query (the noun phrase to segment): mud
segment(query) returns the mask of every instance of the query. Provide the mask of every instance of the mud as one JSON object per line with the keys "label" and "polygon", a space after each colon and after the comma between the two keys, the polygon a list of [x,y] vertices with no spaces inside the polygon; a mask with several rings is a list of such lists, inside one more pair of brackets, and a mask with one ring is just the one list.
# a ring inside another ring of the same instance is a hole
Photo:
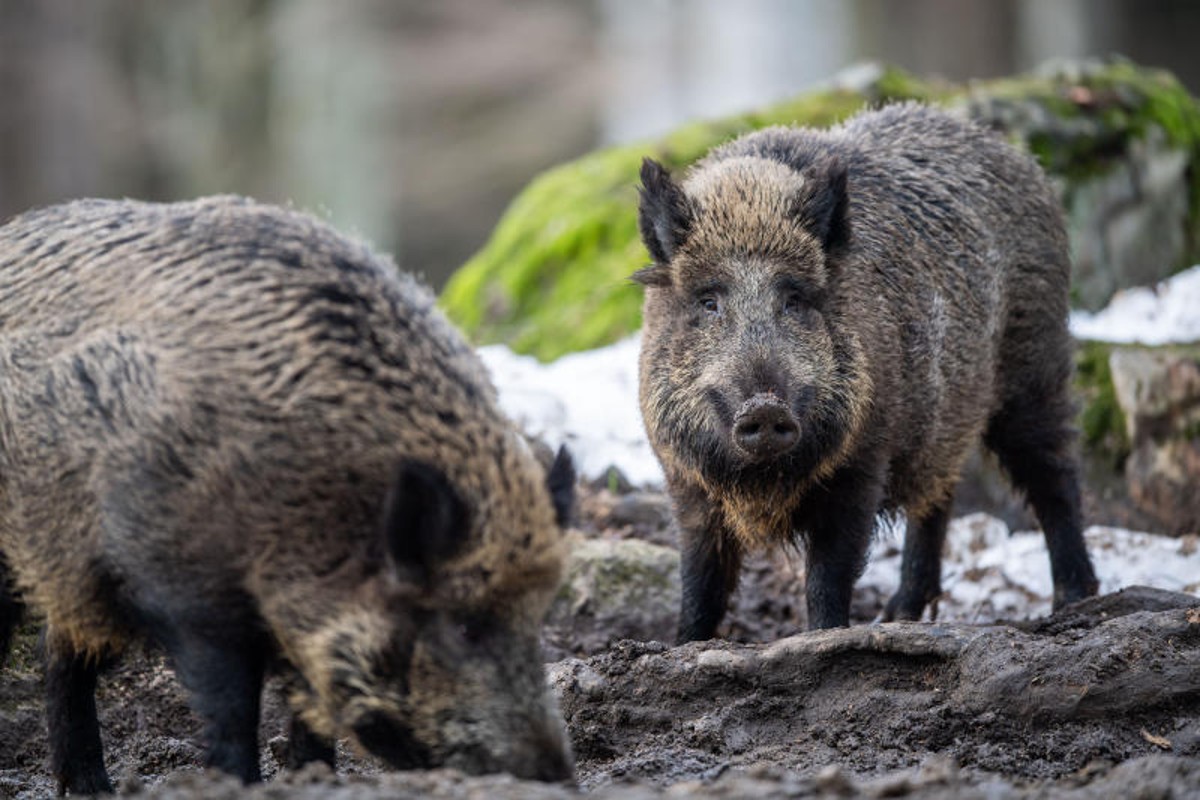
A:
{"label": "mud", "polygon": [[[600,649],[578,643],[547,669],[565,713],[577,759],[579,787],[533,784],[502,776],[470,777],[446,770],[388,774],[373,761],[341,748],[337,775],[317,764],[295,773],[280,770],[286,717],[275,685],[266,690],[261,738],[265,784],[248,788],[225,776],[201,770],[200,728],[168,666],[152,651],[132,654],[103,677],[98,697],[109,769],[121,793],[160,798],[473,798],[830,797],[1003,798],[1200,797],[1200,598],[1140,588],[1088,601],[1047,619],[987,624],[871,624],[885,598],[862,592],[855,598],[854,628],[805,634],[800,561],[779,555],[750,562],[720,640],[673,648],[659,642],[622,641]],[[0,679],[0,797],[37,798],[54,795],[48,773],[35,622],[24,627]],[[583,536],[638,538],[673,546],[673,537],[658,498],[635,503],[605,491],[589,491],[580,506]]]}

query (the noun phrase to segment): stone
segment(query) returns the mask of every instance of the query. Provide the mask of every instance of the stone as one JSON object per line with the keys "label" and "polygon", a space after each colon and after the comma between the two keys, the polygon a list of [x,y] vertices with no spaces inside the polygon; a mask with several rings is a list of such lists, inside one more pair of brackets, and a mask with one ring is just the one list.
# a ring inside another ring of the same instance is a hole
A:
{"label": "stone", "polygon": [[1164,533],[1181,536],[1200,532],[1200,494],[1198,480],[1200,476],[1200,438],[1193,437],[1187,440],[1173,439],[1160,444],[1149,442],[1136,448],[1126,462],[1126,474],[1131,497],[1138,506],[1159,520]]}
{"label": "stone", "polygon": [[1174,435],[1186,435],[1200,429],[1200,348],[1179,348],[1166,347],[1149,349],[1137,348],[1115,348],[1110,356],[1110,365],[1115,393],[1125,417],[1128,436],[1134,447],[1149,439],[1159,439]]}
{"label": "stone", "polygon": [[664,494],[657,492],[633,492],[619,498],[610,511],[609,521],[611,525],[620,526],[644,527],[654,531],[668,527],[672,523],[673,517],[670,501]]}
{"label": "stone", "polygon": [[577,537],[573,543],[566,578],[549,611],[543,640],[549,655],[554,658],[595,653],[622,639],[674,641],[681,593],[679,555],[676,550],[636,539],[590,538]]}
{"label": "stone", "polygon": [[1114,392],[1124,418],[1131,451],[1124,468],[1130,497],[1137,506],[1156,520],[1167,533],[1178,535],[1200,532],[1200,414],[1200,346],[1151,348],[1115,348],[1109,357]]}
{"label": "stone", "polygon": [[1067,219],[1074,246],[1073,294],[1081,308],[1097,310],[1120,288],[1152,284],[1165,277],[1162,266],[1175,263],[1186,248],[1186,235],[1189,210],[1188,152],[1171,146],[1157,129],[1143,140],[1130,143],[1125,159],[1106,173],[1080,181],[1070,189]]}

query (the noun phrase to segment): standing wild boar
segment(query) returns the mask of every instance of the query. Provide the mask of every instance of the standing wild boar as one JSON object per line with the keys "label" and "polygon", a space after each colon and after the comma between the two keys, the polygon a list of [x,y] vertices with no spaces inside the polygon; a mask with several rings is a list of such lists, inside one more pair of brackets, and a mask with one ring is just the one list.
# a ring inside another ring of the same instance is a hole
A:
{"label": "standing wild boar", "polygon": [[1097,585],[1082,538],[1068,383],[1072,365],[1067,327],[1069,262],[1061,211],[1036,163],[979,127],[912,103],[866,112],[829,131],[775,128],[754,133],[717,148],[694,167],[681,186],[649,158],[643,165],[639,229],[654,262],[633,276],[646,287],[639,397],[648,435],[665,472],[681,528],[683,588],[680,640],[709,638],[718,627],[747,549],[802,539],[807,557],[806,594],[811,628],[847,625],[852,585],[861,572],[877,513],[903,509],[909,521],[899,590],[886,607],[886,618],[916,619],[940,593],[940,557],[954,488],[967,453],[980,436],[1028,499],[1044,527],[1058,606],[1094,594]]}
{"label": "standing wild boar", "polygon": [[295,759],[332,759],[331,737],[344,734],[397,768],[444,764],[472,772],[507,770],[524,777],[565,780],[573,772],[560,718],[544,683],[537,633],[564,563],[563,525],[575,478],[565,452],[547,470],[500,412],[483,365],[435,308],[430,294],[386,260],[308,216],[231,197],[169,205],[100,201],[78,202],[23,215],[0,230],[0,588],[0,643],[9,637],[22,604],[45,615],[50,764],[64,792],[108,791],[94,697],[98,670],[132,640],[144,638],[163,646],[206,727],[207,762],[249,782],[260,778],[256,738],[263,673],[278,667],[291,676]]}

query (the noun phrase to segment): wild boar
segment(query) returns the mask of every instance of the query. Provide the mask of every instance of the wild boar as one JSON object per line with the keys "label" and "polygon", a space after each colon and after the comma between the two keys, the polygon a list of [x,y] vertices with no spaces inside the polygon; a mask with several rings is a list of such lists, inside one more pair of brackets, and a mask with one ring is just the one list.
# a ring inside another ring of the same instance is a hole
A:
{"label": "wild boar", "polygon": [[310,216],[226,196],[177,204],[80,201],[22,215],[0,229],[0,580],[0,641],[7,640],[22,605],[41,613],[46,624],[46,688],[52,769],[63,792],[108,791],[94,695],[98,672],[131,642],[144,639],[162,646],[205,724],[207,763],[250,782],[261,777],[256,739],[263,674],[277,668],[291,676],[300,757],[332,759],[331,738],[344,735],[398,768],[445,764],[471,772],[506,770],[524,778],[569,779],[573,766],[557,709],[544,683],[538,628],[563,570],[562,527],[571,503],[575,471],[563,450],[548,470],[501,412],[484,366],[439,312],[430,293],[386,259]]}
{"label": "wild boar", "polygon": [[798,541],[805,547],[808,625],[819,628],[848,625],[852,586],[863,568],[877,514],[902,510],[908,518],[900,589],[887,605],[884,618],[917,619],[940,592],[940,557],[954,488],[970,448],[981,437],[1035,510],[1048,543],[1056,607],[1093,594],[1098,586],[1083,542],[1068,381],[1073,364],[1067,327],[1069,268],[1067,241],[1058,203],[1036,163],[987,130],[927,107],[907,103],[864,112],[831,130],[772,127],[715,148],[678,185],[658,163],[643,162],[639,225],[653,263],[633,276],[645,287],[639,399],[648,435],[666,475],[681,530],[683,586],[679,640],[710,638],[721,620],[747,549]]}

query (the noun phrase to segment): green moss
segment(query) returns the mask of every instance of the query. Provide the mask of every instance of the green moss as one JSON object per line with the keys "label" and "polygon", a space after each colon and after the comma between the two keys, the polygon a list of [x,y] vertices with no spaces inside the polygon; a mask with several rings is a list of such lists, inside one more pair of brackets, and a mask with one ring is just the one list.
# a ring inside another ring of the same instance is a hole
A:
{"label": "green moss", "polygon": [[[517,196],[482,249],[451,278],[440,300],[448,315],[478,343],[504,342],[517,351],[548,361],[566,353],[608,344],[639,329],[642,291],[627,279],[650,258],[639,241],[636,218],[638,172],[643,156],[655,157],[675,172],[684,169],[714,146],[746,132],[774,124],[831,125],[868,105],[911,99],[942,104],[966,104],[973,112],[1006,130],[1005,111],[1033,106],[1058,119],[1080,119],[1078,136],[1033,131],[1023,142],[1050,172],[1066,180],[1068,196],[1073,184],[1104,172],[1131,140],[1153,125],[1162,129],[1171,145],[1191,150],[1193,164],[1200,165],[1200,108],[1172,76],[1119,60],[1075,75],[1031,75],[965,86],[925,81],[897,69],[887,67],[862,91],[834,88],[815,91],[751,113],[684,125],[661,139],[600,150],[542,174]],[[1200,166],[1191,170],[1192,196],[1188,252],[1177,268],[1200,260]]]}
{"label": "green moss", "polygon": [[517,198],[497,227],[487,246],[456,273],[440,300],[455,321],[481,341],[504,341],[516,350],[548,358],[615,339],[639,326],[640,292],[626,277],[646,260],[638,239],[634,210],[637,200],[634,179],[644,149],[628,147],[593,155],[541,175]]}
{"label": "green moss", "polygon": [[606,481],[608,490],[610,493],[617,494],[620,489],[620,474],[615,467],[610,467],[606,474]]}
{"label": "green moss", "polygon": [[1130,450],[1124,415],[1117,401],[1108,360],[1114,345],[1100,342],[1086,341],[1080,343],[1076,353],[1075,389],[1081,403],[1078,421],[1084,447],[1098,460],[1116,469],[1121,467]]}
{"label": "green moss", "polygon": [[943,84],[922,80],[902,70],[892,67],[886,67],[870,89],[875,95],[873,99],[876,103],[909,99],[927,102],[943,102],[953,91],[948,84]]}

